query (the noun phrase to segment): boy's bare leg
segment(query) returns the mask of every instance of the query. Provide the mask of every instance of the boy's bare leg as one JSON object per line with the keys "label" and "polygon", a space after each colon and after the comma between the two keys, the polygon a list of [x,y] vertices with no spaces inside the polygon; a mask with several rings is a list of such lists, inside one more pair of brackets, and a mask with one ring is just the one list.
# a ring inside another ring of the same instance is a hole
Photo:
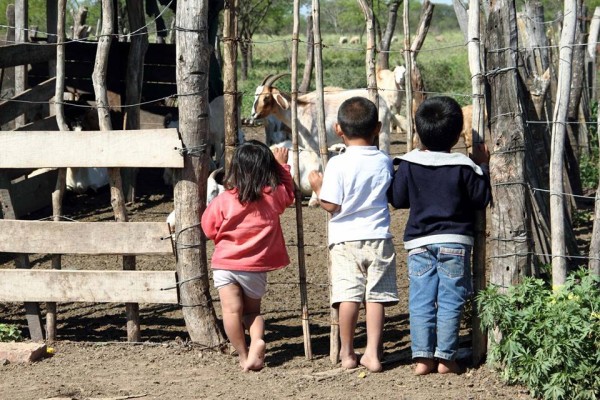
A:
{"label": "boy's bare leg", "polygon": [[430,373],[434,371],[436,366],[436,363],[434,359],[426,358],[416,358],[415,361],[416,361],[416,365],[414,371],[415,375],[425,375]]}
{"label": "boy's bare leg", "polygon": [[364,366],[371,372],[380,372],[382,368],[380,357],[380,346],[382,342],[384,319],[384,307],[382,303],[367,302],[366,307],[367,346],[364,354],[360,359],[360,364]]}
{"label": "boy's bare leg", "polygon": [[358,364],[357,361],[357,357],[354,348],[354,336],[360,307],[360,303],[352,302],[341,302],[339,305],[339,317],[340,339],[341,343],[340,354],[341,364],[342,368],[349,369],[356,368]]}
{"label": "boy's bare leg", "polygon": [[462,373],[463,371],[456,361],[452,360],[445,360],[441,359],[439,360],[438,369],[438,373],[443,374],[451,373],[458,374]]}
{"label": "boy's bare leg", "polygon": [[266,346],[264,339],[264,319],[260,313],[261,299],[253,299],[244,295],[244,314],[243,321],[249,332],[251,341],[246,362],[243,367],[245,371],[252,370],[261,370],[264,366],[264,362]]}
{"label": "boy's bare leg", "polygon": [[234,284],[230,284],[220,288],[218,292],[222,308],[223,321],[225,332],[230,342],[238,353],[240,366],[244,369],[248,356],[248,348],[246,344],[244,327],[242,318],[244,310],[243,293],[242,288]]}

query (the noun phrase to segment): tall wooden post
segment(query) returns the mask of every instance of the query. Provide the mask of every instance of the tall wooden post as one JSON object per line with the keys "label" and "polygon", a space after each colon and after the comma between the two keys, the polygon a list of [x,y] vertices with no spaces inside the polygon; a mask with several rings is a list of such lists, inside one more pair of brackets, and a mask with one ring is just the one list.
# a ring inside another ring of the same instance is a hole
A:
{"label": "tall wooden post", "polygon": [[300,188],[300,182],[298,140],[297,106],[298,90],[298,81],[297,83],[299,28],[299,0],[294,0],[294,17],[292,39],[291,84],[292,146],[292,155],[294,162],[294,169],[293,173],[295,185],[295,205],[297,228],[297,249],[299,281],[301,304],[301,311],[304,345],[305,357],[310,360],[313,356],[310,330],[306,276],[303,221],[302,206],[302,194]]}
{"label": "tall wooden post", "polygon": [[561,287],[565,282],[567,269],[564,224],[565,214],[564,181],[563,182],[565,140],[567,128],[566,123],[571,86],[571,67],[577,20],[577,0],[564,0],[564,18],[560,42],[560,50],[558,80],[558,90],[553,117],[550,175],[550,203],[552,250],[552,282],[553,288]]}
{"label": "tall wooden post", "polygon": [[226,2],[224,7],[223,24],[223,69],[224,99],[225,153],[225,171],[227,173],[231,164],[236,146],[239,118],[237,82],[237,17],[238,7],[237,0]]}
{"label": "tall wooden post", "polygon": [[193,341],[202,343],[209,347],[218,347],[224,343],[224,336],[219,328],[209,289],[206,242],[199,225],[202,213],[206,206],[206,184],[208,176],[209,155],[207,151],[208,135],[208,85],[210,50],[208,39],[208,0],[177,1],[176,18],[176,72],[180,123],[179,129],[184,148],[184,167],[182,171],[176,171],[174,193],[177,233],[177,273],[183,314],[190,337]]}
{"label": "tall wooden post", "polygon": [[[320,153],[324,171],[328,161],[328,149],[326,131],[324,106],[322,54],[322,41],[320,27],[320,5],[318,0],[312,0],[312,6],[314,41],[315,73],[316,93],[317,123]],[[340,341],[339,334],[339,313],[337,308],[331,306],[330,311],[330,321],[331,325],[330,332],[330,359],[333,364],[337,364],[339,360]],[[329,275],[331,278],[331,264],[328,254],[328,263]],[[328,222],[330,217],[328,213],[326,216]],[[331,292],[331,279],[329,279],[330,285]]]}
{"label": "tall wooden post", "polygon": [[[106,75],[108,66],[108,58],[112,39],[114,14],[113,4],[112,0],[102,0],[102,25],[101,34],[98,40],[98,46],[92,78],[98,111],[98,117],[100,130],[105,131],[112,131],[112,126],[110,118],[106,79]],[[115,217],[116,222],[127,222],[128,218],[123,191],[120,168],[108,168],[109,181],[111,196],[111,203]],[[139,307],[137,303],[126,303],[127,327],[127,333],[128,341],[135,342],[140,341]],[[123,256],[123,270],[135,270],[135,256]]]}
{"label": "tall wooden post", "polygon": [[[484,92],[484,77],[482,72],[481,59],[480,24],[480,15],[479,0],[470,0],[469,6],[468,33],[468,52],[469,66],[471,74],[472,96],[473,109],[472,114],[472,144],[485,143],[484,136],[485,131],[484,114],[485,105]],[[473,282],[475,295],[486,286],[486,211],[478,211],[476,215],[474,252],[473,253]],[[473,313],[472,326],[472,365],[477,365],[482,361],[487,349],[487,340],[486,333],[481,328],[481,321],[475,306]],[[477,147],[473,146],[473,152],[478,151]]]}
{"label": "tall wooden post", "polygon": [[499,0],[491,5],[485,38],[487,51],[485,68],[488,72],[489,96],[490,105],[488,117],[490,121],[493,147],[490,151],[493,155],[490,161],[490,169],[494,206],[491,211],[491,240],[493,244],[491,250],[491,272],[490,283],[506,288],[521,281],[531,262],[530,215],[525,173],[525,125],[522,100],[524,95],[521,91],[522,85],[518,78],[517,63],[518,50],[515,0]]}
{"label": "tall wooden post", "polygon": [[[23,43],[28,42],[28,0],[15,0],[15,43]],[[27,73],[28,71],[28,65],[23,65],[15,67],[15,95],[25,91],[28,87]],[[16,127],[22,126],[27,123],[27,113],[25,113],[16,119]]]}
{"label": "tall wooden post", "polygon": [[[56,83],[53,113],[56,117],[57,124],[60,131],[68,131],[69,128],[65,120],[63,102],[65,86],[65,26],[66,0],[59,0],[55,11],[56,17],[56,25],[53,30],[56,34],[55,41],[57,45],[56,63],[54,69],[56,73]],[[60,221],[62,213],[62,203],[66,186],[66,168],[59,168],[57,180],[52,196],[53,221]],[[56,341],[57,303],[47,303],[46,308],[46,337],[48,341]],[[52,269],[61,269],[61,254],[52,255]]]}
{"label": "tall wooden post", "polygon": [[589,95],[592,100],[597,98],[597,91],[596,87],[597,81],[596,75],[597,71],[596,54],[597,56],[597,43],[600,32],[600,7],[596,7],[590,24],[590,29],[587,42],[588,72],[588,85],[590,89]]}
{"label": "tall wooden post", "polygon": [[404,57],[406,69],[408,75],[405,79],[406,104],[407,122],[406,150],[408,152],[413,149],[413,107],[412,78],[412,57],[410,53],[411,46],[410,43],[409,9],[409,1],[404,1],[403,8],[404,49]]}
{"label": "tall wooden post", "polygon": [[[376,74],[376,42],[374,22],[372,6],[368,0],[358,0],[361,9],[365,18],[367,38],[367,45],[365,57],[365,62],[367,82],[367,87],[369,95],[369,99],[379,108]],[[383,145],[385,153],[390,154],[389,143],[380,144],[378,135],[375,140],[375,145],[379,147]]]}

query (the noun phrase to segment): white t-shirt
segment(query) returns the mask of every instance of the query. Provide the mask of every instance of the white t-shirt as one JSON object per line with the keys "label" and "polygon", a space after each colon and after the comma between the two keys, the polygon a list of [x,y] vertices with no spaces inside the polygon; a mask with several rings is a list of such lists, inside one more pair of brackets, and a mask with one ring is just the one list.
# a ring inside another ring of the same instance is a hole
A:
{"label": "white t-shirt", "polygon": [[321,199],[341,206],[340,211],[334,214],[329,223],[329,234],[328,241],[329,245],[347,241],[385,239],[393,237],[389,231],[390,221],[390,215],[388,207],[387,191],[392,179],[393,171],[392,161],[389,157],[374,146],[349,146],[343,154],[331,158],[327,165],[320,194]]}

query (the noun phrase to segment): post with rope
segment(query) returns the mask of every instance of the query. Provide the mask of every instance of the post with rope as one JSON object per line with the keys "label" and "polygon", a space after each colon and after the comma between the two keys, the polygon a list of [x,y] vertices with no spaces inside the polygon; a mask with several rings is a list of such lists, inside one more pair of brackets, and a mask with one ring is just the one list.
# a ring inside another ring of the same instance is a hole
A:
{"label": "post with rope", "polygon": [[192,341],[201,343],[208,347],[217,348],[225,343],[223,332],[219,328],[209,289],[209,281],[206,248],[206,239],[202,233],[199,222],[206,205],[206,186],[209,169],[209,155],[207,151],[208,127],[208,87],[210,48],[208,41],[208,0],[191,0],[185,2],[177,1],[176,18],[176,71],[178,102],[180,121],[179,129],[183,146],[184,168],[174,174],[174,201],[177,231],[175,237],[179,297],[186,326]]}
{"label": "post with rope", "polygon": [[[314,44],[315,72],[316,94],[317,123],[320,155],[322,163],[324,171],[328,161],[328,150],[325,121],[323,79],[322,52],[322,41],[320,27],[320,7],[319,0],[313,0],[312,5]],[[337,364],[339,361],[340,341],[339,322],[339,313],[337,308],[331,306],[330,311],[330,359],[333,364]],[[328,252],[328,265],[330,289],[330,298],[331,296],[331,263]],[[330,216],[326,212],[327,226]],[[328,234],[328,228],[326,233]]]}
{"label": "post with rope", "polygon": [[302,206],[302,194],[300,188],[299,155],[298,144],[297,104],[298,90],[297,76],[298,58],[299,26],[299,0],[294,0],[294,16],[292,40],[291,85],[292,155],[294,162],[294,167],[293,176],[295,184],[295,206],[297,226],[297,251],[299,280],[301,303],[301,313],[305,355],[306,359],[311,360],[313,356],[312,351],[309,317],[306,280],[306,274],[304,244],[304,236]]}

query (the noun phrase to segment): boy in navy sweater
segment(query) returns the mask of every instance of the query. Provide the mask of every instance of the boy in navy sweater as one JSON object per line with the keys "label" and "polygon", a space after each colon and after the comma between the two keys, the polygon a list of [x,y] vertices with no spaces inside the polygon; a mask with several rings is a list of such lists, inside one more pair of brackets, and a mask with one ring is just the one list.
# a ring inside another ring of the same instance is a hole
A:
{"label": "boy in navy sweater", "polygon": [[410,329],[412,357],[416,360],[415,375],[427,374],[436,370],[440,373],[459,373],[460,369],[456,361],[461,314],[465,303],[472,291],[470,265],[471,252],[474,240],[475,211],[485,209],[492,198],[489,180],[489,153],[487,147],[481,143],[477,158],[449,152],[458,140],[463,127],[462,110],[456,101],[448,97],[436,97],[425,100],[418,109],[415,118],[416,129],[421,141],[421,147],[400,157],[389,194],[391,204],[396,208],[411,208],[404,235],[404,245],[408,252]]}

